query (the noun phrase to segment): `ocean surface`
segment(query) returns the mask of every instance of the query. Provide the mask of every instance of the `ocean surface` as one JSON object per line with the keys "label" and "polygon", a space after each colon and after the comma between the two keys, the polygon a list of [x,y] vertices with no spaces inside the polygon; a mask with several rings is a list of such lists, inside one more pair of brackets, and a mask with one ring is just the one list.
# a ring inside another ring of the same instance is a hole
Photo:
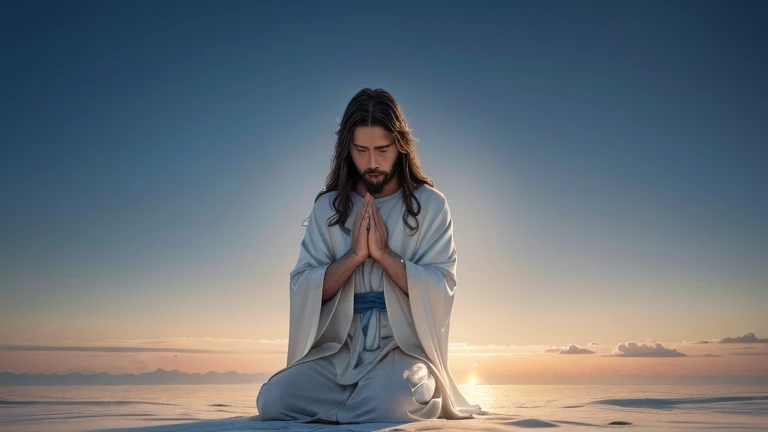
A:
{"label": "ocean surface", "polygon": [[651,431],[768,431],[768,388],[764,386],[671,386],[509,385],[459,386],[470,403],[477,404],[490,414],[476,420],[433,423],[427,428],[412,424],[397,428],[392,424],[349,426],[336,426],[317,424],[294,426],[280,422],[253,422],[257,412],[254,401],[261,385],[132,385],[128,386],[12,386],[0,387],[0,432],[47,431],[77,431],[131,429],[156,432],[193,430],[199,432],[255,430],[345,430],[354,431],[379,430],[388,426],[398,430],[514,430],[522,428],[556,427],[560,430],[587,431],[597,429],[613,429]]}

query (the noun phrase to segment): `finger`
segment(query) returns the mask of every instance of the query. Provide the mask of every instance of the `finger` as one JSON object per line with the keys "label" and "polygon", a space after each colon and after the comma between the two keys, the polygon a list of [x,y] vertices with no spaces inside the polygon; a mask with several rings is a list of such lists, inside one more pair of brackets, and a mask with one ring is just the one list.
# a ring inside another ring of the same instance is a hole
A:
{"label": "finger", "polygon": [[378,225],[375,216],[370,218],[370,223],[371,231],[375,233],[377,233]]}
{"label": "finger", "polygon": [[359,232],[365,222],[366,216],[366,205],[364,204],[360,209],[358,212],[355,222],[354,229],[357,232]]}
{"label": "finger", "polygon": [[377,219],[378,209],[375,203],[371,202],[369,208],[370,206],[370,211],[371,219],[375,221],[379,220]]}
{"label": "finger", "polygon": [[360,220],[364,218],[365,212],[365,202],[360,208],[357,214],[356,219],[356,223]]}
{"label": "finger", "polygon": [[377,227],[378,227],[383,230],[384,228],[385,230],[386,226],[384,223],[383,218],[381,214],[377,209],[376,213]]}
{"label": "finger", "polygon": [[366,235],[368,234],[371,228],[371,219],[370,210],[371,209],[367,208],[365,217],[361,225],[362,229],[366,230]]}
{"label": "finger", "polygon": [[353,230],[357,231],[360,225],[363,218],[364,218],[363,213],[364,215],[364,206],[361,206],[361,207],[356,216],[353,227]]}
{"label": "finger", "polygon": [[370,209],[368,208],[364,219],[362,224],[363,230],[364,228],[367,232],[369,230],[371,226],[371,222],[372,218],[370,213]]}
{"label": "finger", "polygon": [[376,215],[377,219],[380,223],[383,222],[382,215],[381,217],[381,213],[378,208],[377,206],[376,211]]}
{"label": "finger", "polygon": [[371,228],[372,230],[375,225],[374,224],[375,219],[371,217],[370,212],[365,218],[365,224],[366,222],[365,230],[370,232]]}

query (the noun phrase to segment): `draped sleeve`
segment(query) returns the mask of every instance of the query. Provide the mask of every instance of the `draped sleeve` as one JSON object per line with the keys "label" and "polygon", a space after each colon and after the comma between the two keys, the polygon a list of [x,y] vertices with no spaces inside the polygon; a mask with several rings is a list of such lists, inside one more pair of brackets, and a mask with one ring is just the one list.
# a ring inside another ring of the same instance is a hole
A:
{"label": "draped sleeve", "polygon": [[[420,310],[426,313],[414,317],[415,322],[420,339],[425,338],[436,341],[439,336],[448,334],[451,313],[457,282],[456,273],[457,255],[453,237],[453,224],[447,203],[443,202],[441,208],[433,219],[420,228],[424,230],[412,260],[406,260],[406,269],[409,291],[410,303],[412,310]],[[429,324],[422,327],[418,324]]]}
{"label": "draped sleeve", "polygon": [[289,366],[301,358],[313,347],[322,343],[323,335],[339,301],[339,293],[322,305],[322,290],[325,273],[328,267],[335,259],[328,226],[322,214],[326,213],[322,206],[328,204],[327,194],[317,200],[312,210],[300,248],[298,260],[294,269],[290,274],[290,308],[289,341],[287,362]]}
{"label": "draped sleeve", "polygon": [[457,265],[457,254],[453,234],[453,223],[447,201],[440,193],[440,200],[428,207],[420,229],[424,229],[412,260],[405,260],[410,305],[416,333],[426,354],[432,361],[434,366],[444,377],[443,383],[450,396],[451,403],[456,410],[465,415],[479,412],[479,406],[469,404],[457,388],[448,368],[448,343],[451,312],[455,296],[457,283],[456,271]]}

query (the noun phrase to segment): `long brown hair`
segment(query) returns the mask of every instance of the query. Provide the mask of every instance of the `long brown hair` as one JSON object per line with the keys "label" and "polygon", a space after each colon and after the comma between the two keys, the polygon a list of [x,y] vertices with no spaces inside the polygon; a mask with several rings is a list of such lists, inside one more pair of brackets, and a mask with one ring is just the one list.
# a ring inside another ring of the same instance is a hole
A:
{"label": "long brown hair", "polygon": [[[325,187],[316,197],[315,202],[324,194],[336,191],[332,206],[336,213],[328,218],[328,226],[339,225],[342,231],[349,235],[350,231],[345,225],[352,208],[351,191],[360,177],[351,155],[351,143],[357,126],[380,126],[393,135],[398,154],[394,167],[402,192],[402,197],[407,211],[403,216],[403,222],[413,235],[419,228],[418,216],[421,211],[421,204],[415,195],[415,190],[425,184],[434,187],[433,181],[422,173],[415,147],[418,140],[413,137],[399,105],[391,94],[382,89],[363,88],[348,103],[336,134],[337,138],[330,172],[327,177]],[[411,217],[415,223],[408,222]]]}

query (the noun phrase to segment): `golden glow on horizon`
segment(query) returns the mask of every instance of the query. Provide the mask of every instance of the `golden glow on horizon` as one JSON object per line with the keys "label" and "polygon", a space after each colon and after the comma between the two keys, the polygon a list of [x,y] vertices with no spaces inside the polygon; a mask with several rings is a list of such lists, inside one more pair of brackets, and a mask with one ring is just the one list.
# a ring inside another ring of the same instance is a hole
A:
{"label": "golden glow on horizon", "polygon": [[[671,381],[697,376],[768,376],[768,344],[758,343],[753,344],[683,343],[664,342],[664,348],[673,349],[686,355],[682,357],[616,357],[617,346],[599,345],[583,345],[594,354],[559,354],[565,347],[535,346],[477,346],[458,342],[451,346],[449,370],[464,386],[470,387],[491,384],[560,383],[577,383],[646,382],[650,377]],[[114,374],[151,372],[157,369],[176,370],[187,373],[225,372],[250,373],[272,373],[285,366],[286,340],[246,340],[203,338],[170,338],[166,340],[115,340],[96,342],[65,341],[14,345],[19,349],[6,349],[0,357],[0,372],[23,373],[63,374],[77,371],[88,374],[104,372]],[[50,348],[41,350],[24,350],[23,345],[44,346]],[[61,347],[61,351],[50,350],[56,346]],[[528,355],[512,355],[527,351]]]}

